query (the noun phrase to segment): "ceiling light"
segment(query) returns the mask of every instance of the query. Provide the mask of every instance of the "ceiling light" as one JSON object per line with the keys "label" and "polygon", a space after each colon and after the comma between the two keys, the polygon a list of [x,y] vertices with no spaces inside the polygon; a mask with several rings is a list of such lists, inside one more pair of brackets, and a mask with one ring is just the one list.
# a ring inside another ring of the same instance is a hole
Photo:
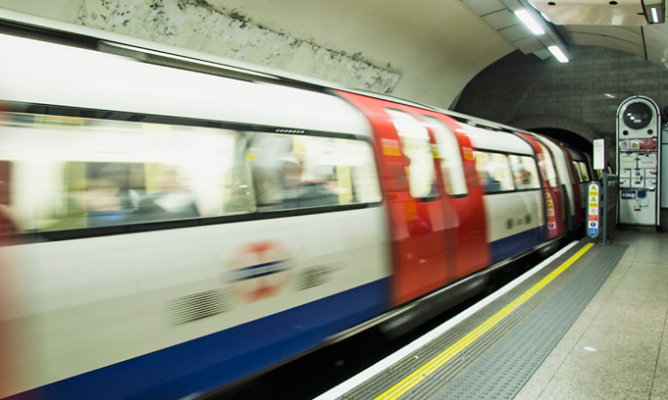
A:
{"label": "ceiling light", "polygon": [[657,2],[656,0],[651,4],[647,4],[646,5],[647,1],[642,1],[645,12],[646,21],[650,24],[663,23],[665,20],[665,2],[662,0]]}
{"label": "ceiling light", "polygon": [[541,26],[531,15],[527,10],[523,9],[520,9],[513,12],[521,21],[533,34],[538,35],[544,34],[545,32]]}
{"label": "ceiling light", "polygon": [[568,57],[565,54],[559,46],[553,45],[548,47],[548,49],[557,60],[562,63],[565,63],[569,61]]}

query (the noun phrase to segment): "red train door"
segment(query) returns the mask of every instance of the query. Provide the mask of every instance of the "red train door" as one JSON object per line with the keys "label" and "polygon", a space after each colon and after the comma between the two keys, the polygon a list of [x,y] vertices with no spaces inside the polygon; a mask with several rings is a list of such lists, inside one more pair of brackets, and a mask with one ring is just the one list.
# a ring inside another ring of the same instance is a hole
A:
{"label": "red train door", "polygon": [[432,149],[434,142],[433,136],[416,115],[416,108],[355,94],[337,91],[338,94],[358,108],[370,121],[376,142],[381,184],[389,214],[393,264],[392,289],[392,301],[394,305],[403,303],[437,289],[453,279],[454,263],[454,253],[446,251],[446,244],[454,244],[454,235],[457,222],[456,215],[443,192],[439,160],[434,157]]}
{"label": "red train door", "polygon": [[543,150],[544,160],[549,168],[548,175],[550,179],[550,185],[554,191],[555,195],[554,204],[559,224],[563,228],[559,231],[559,234],[565,233],[569,230],[572,223],[570,217],[570,209],[568,189],[566,187],[567,177],[561,177],[557,166],[559,162],[557,159],[558,155],[551,146],[557,146],[555,142],[548,138],[541,136],[531,134],[534,139],[538,142]]}
{"label": "red train door", "polygon": [[472,145],[469,138],[457,121],[448,116],[424,110],[422,114],[435,135],[441,160],[442,176],[446,179],[444,186],[459,221],[456,233],[456,268],[455,279],[459,279],[469,275],[490,265],[491,259],[487,238],[486,216],[483,199],[484,191],[476,171]]}
{"label": "red train door", "polygon": [[563,234],[563,219],[560,205],[561,203],[561,195],[556,178],[556,172],[552,163],[549,154],[545,154],[547,150],[530,135],[525,133],[518,132],[518,134],[530,143],[536,153],[544,191],[545,195],[545,209],[547,225],[547,233],[546,238],[551,239],[557,237]]}

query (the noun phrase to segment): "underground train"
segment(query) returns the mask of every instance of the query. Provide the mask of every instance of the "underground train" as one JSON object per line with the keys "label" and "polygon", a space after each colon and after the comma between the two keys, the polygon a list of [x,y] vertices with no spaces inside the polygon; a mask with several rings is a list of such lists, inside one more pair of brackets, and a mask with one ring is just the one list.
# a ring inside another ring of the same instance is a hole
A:
{"label": "underground train", "polygon": [[583,228],[583,185],[593,176],[585,156],[547,137],[449,111],[237,67],[215,57],[193,53],[177,54],[170,48],[79,27],[18,22],[5,16],[0,25],[0,207],[0,399],[95,399],[192,398],[264,371],[306,352],[375,325],[391,333],[404,330],[482,289],[489,275],[520,255],[546,248]]}

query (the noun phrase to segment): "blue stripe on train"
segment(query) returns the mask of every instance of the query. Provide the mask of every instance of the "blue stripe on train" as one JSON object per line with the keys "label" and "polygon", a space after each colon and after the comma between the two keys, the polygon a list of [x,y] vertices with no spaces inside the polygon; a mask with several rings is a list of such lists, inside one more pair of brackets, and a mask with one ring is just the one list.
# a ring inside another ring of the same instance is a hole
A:
{"label": "blue stripe on train", "polygon": [[490,243],[491,251],[492,264],[496,263],[505,259],[511,258],[529,250],[544,240],[544,233],[543,226],[539,226],[539,227],[498,240]]}
{"label": "blue stripe on train", "polygon": [[176,399],[193,393],[211,390],[286,359],[321,343],[325,338],[375,316],[387,310],[388,304],[389,279],[383,279],[343,292],[236,327],[118,363],[54,383],[14,396],[9,399]]}

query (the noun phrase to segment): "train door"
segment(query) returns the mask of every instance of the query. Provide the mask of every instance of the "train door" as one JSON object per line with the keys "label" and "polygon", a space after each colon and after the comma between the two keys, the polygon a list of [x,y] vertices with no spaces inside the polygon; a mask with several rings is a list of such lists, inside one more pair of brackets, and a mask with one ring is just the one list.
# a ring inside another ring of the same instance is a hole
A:
{"label": "train door", "polygon": [[532,145],[537,156],[540,174],[545,195],[545,209],[547,225],[547,238],[550,239],[557,237],[563,234],[563,219],[560,206],[561,202],[561,194],[557,182],[552,158],[547,149],[530,135],[525,133],[517,133]]}
{"label": "train door", "polygon": [[544,218],[544,198],[533,150],[529,144],[513,134],[486,129],[470,125],[465,125],[466,132],[475,148],[474,154],[476,168],[485,193],[484,198],[487,228],[487,239],[493,264],[516,256],[532,248],[544,240],[545,223]]}
{"label": "train door", "polygon": [[564,208],[565,195],[562,188],[559,184],[558,175],[554,162],[554,157],[551,151],[542,142],[537,141],[542,150],[543,159],[547,175],[547,182],[553,197],[553,205],[556,223],[556,235],[560,236],[564,234],[566,229],[565,220],[565,215],[566,211]]}
{"label": "train door", "polygon": [[584,179],[580,170],[576,166],[572,151],[563,145],[559,144],[566,157],[566,160],[571,179],[573,190],[573,198],[575,210],[575,221],[574,228],[577,229],[584,223],[584,207],[585,203],[582,197],[582,193],[585,191],[586,183],[583,183]]}
{"label": "train door", "polygon": [[562,196],[561,209],[563,210],[565,230],[570,232],[576,230],[576,208],[574,186],[573,179],[571,176],[570,165],[566,157],[565,150],[551,139],[541,136],[536,136],[541,143],[547,147],[551,154],[557,173],[557,177]]}
{"label": "train door", "polygon": [[487,240],[485,214],[483,199],[483,190],[476,171],[471,142],[457,122],[450,117],[425,111],[423,115],[429,127],[435,135],[444,181],[444,187],[456,212],[459,223],[456,234],[456,278],[459,279],[490,265],[491,261]]}
{"label": "train door", "polygon": [[573,169],[574,169],[578,177],[580,196],[580,207],[583,211],[583,223],[584,221],[585,210],[588,198],[587,191],[588,184],[592,179],[592,174],[587,161],[583,153],[569,148],[572,158]]}
{"label": "train door", "polygon": [[377,145],[382,188],[384,192],[389,214],[393,261],[392,304],[400,304],[435,290],[452,280],[454,254],[447,254],[445,244],[453,241],[456,225],[456,217],[440,183],[440,166],[432,151],[433,139],[422,121],[415,116],[415,108],[355,94],[338,92],[344,98],[352,103],[366,115],[372,126]]}

